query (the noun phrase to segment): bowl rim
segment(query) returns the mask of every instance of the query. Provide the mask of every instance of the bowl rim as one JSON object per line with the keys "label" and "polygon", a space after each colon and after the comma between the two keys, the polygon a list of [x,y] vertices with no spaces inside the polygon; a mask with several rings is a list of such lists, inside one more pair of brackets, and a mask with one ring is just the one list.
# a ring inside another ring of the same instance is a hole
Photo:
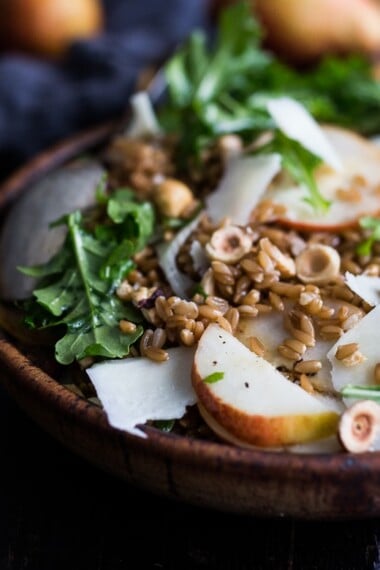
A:
{"label": "bowl rim", "polygon": [[[164,432],[148,426],[142,428],[149,437],[143,438],[112,427],[108,422],[105,412],[99,407],[71,391],[30,361],[26,355],[10,340],[5,337],[0,337],[0,361],[23,388],[37,392],[42,401],[58,412],[64,412],[67,418],[72,418],[106,435],[119,434],[131,448],[141,448],[150,453],[154,453],[186,463],[202,466],[207,459],[225,471],[233,470],[237,468],[263,468],[265,472],[274,474],[280,469],[286,468],[287,475],[303,473],[315,476],[331,476],[342,470],[354,477],[364,472],[368,475],[380,474],[380,453],[369,452],[356,454],[346,452],[329,454],[325,453],[301,453],[242,448],[223,443],[202,440]],[[26,163],[0,185],[0,212],[4,212],[7,208],[27,186],[35,182],[55,168],[61,166],[84,150],[88,150],[103,143],[112,135],[120,130],[120,118],[81,132],[49,148]]]}

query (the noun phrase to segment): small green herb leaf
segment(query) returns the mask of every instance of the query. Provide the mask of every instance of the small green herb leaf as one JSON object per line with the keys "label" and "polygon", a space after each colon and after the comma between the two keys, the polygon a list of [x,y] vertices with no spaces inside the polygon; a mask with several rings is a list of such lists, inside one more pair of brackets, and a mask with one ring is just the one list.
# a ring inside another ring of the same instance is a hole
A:
{"label": "small green herb leaf", "polygon": [[373,400],[380,403],[380,386],[358,386],[349,384],[344,387],[341,391],[342,397],[350,399]]}
{"label": "small green herb leaf", "polygon": [[369,230],[370,236],[359,244],[356,248],[356,253],[363,256],[370,255],[374,244],[376,241],[380,241],[380,218],[367,216],[360,218],[359,223],[360,227],[366,230]]}
{"label": "small green herb leaf", "polygon": [[208,295],[204,289],[201,284],[197,284],[193,286],[192,293],[193,295],[198,294],[202,296],[206,299],[207,299]]}
{"label": "small green herb leaf", "polygon": [[224,372],[214,372],[203,379],[204,382],[208,384],[216,383],[224,378]]}
{"label": "small green herb leaf", "polygon": [[175,420],[157,420],[155,421],[154,422],[154,426],[158,429],[165,432],[171,432],[174,426],[175,422]]}
{"label": "small green herb leaf", "polygon": [[328,210],[331,203],[323,197],[319,191],[314,174],[315,170],[322,162],[322,160],[305,148],[298,142],[288,137],[283,132],[276,130],[273,139],[266,145],[260,148],[256,153],[276,153],[280,154],[282,161],[282,166],[291,176],[295,181],[301,185],[308,191],[308,195],[303,199],[307,202],[317,211],[324,212]]}
{"label": "small green herb leaf", "polygon": [[106,204],[108,200],[107,191],[107,185],[108,179],[107,174],[103,174],[96,188],[95,196],[98,204]]}

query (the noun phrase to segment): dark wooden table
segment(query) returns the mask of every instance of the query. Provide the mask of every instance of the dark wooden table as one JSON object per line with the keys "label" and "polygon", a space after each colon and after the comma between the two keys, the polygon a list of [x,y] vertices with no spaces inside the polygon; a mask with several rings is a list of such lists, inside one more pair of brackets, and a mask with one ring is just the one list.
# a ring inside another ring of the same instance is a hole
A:
{"label": "dark wooden table", "polygon": [[70,453],[31,422],[0,388],[0,434],[1,456],[0,481],[0,570],[106,570],[139,569],[192,570],[202,569],[229,570],[256,570],[265,569],[282,570],[380,570],[380,521],[324,522],[307,522],[287,520],[264,520],[215,512],[171,502],[131,487],[98,470]]}

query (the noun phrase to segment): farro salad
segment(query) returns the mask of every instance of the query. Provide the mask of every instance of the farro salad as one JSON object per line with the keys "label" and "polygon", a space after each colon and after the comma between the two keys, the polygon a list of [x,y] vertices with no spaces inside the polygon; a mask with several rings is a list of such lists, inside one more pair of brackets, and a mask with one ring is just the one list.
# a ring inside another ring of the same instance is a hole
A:
{"label": "farro salad", "polygon": [[[39,280],[32,297],[22,304],[27,327],[56,331],[54,351],[57,362],[70,368],[70,387],[103,406],[112,425],[145,438],[144,423],[187,436],[219,439],[245,447],[299,451],[364,451],[378,449],[380,417],[380,358],[377,339],[380,321],[380,150],[370,136],[380,130],[380,88],[365,60],[328,58],[305,73],[290,68],[260,48],[260,31],[246,4],[237,4],[222,14],[215,44],[210,48],[203,33],[196,32],[167,65],[168,99],[156,114],[145,92],[132,97],[133,120],[127,130],[114,137],[101,156],[106,172],[96,187],[96,206],[72,212],[57,222],[68,229],[63,247],[45,265],[21,270]],[[73,366],[83,371],[74,383]]]}

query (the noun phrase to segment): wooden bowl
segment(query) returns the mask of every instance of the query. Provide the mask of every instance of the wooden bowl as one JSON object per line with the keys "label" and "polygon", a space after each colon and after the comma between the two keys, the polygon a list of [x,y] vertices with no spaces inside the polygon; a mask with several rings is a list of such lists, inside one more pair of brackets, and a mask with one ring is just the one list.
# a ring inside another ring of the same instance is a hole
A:
{"label": "wooden bowl", "polygon": [[[4,335],[0,341],[1,381],[9,393],[25,412],[42,427],[68,448],[104,470],[124,479],[129,483],[177,500],[221,510],[263,516],[289,516],[307,519],[340,519],[373,517],[380,515],[380,454],[302,455],[244,450],[224,444],[200,441],[161,432],[147,427],[149,438],[142,439],[110,427],[102,410],[70,391],[35,365]],[[67,141],[40,155],[9,179],[0,189],[0,209],[6,212],[6,206],[31,184],[78,154],[106,141],[116,128],[114,122],[86,132]]]}

